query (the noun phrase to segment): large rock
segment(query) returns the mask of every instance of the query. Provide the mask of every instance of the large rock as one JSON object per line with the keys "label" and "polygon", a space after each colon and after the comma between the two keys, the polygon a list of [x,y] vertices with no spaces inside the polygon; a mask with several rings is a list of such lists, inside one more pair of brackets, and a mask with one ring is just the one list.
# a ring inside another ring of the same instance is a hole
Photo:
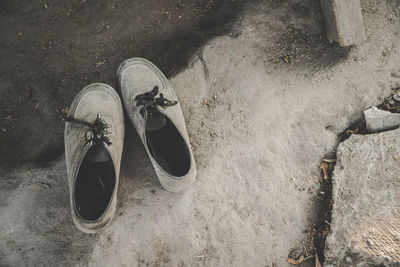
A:
{"label": "large rock", "polygon": [[396,113],[392,113],[387,111],[381,110],[374,106],[364,111],[364,115],[366,123],[366,127],[370,132],[374,132],[383,131],[395,128],[399,126],[400,124],[400,114]]}
{"label": "large rock", "polygon": [[372,135],[354,135],[338,147],[338,160],[333,177],[333,212],[331,232],[327,239],[327,247],[325,252],[326,260],[326,266],[361,266],[367,266],[381,264],[388,266],[399,266],[400,262],[400,145],[400,130],[396,130]]}

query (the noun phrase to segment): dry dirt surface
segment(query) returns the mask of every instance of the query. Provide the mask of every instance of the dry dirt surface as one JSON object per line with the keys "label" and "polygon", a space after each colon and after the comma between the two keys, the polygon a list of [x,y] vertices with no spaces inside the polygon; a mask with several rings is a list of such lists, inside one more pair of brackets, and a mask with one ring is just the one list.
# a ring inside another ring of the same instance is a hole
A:
{"label": "dry dirt surface", "polygon": [[244,1],[240,0],[224,0],[220,1],[206,0],[148,0],[144,1],[120,0],[102,1],[80,0],[69,1],[57,0],[38,1],[24,0],[2,0],[0,4],[0,126],[0,139],[0,163],[33,160],[48,160],[63,151],[63,116],[76,93],[87,84],[95,82],[105,82],[114,86],[116,69],[121,62],[127,58],[137,56],[148,58],[159,66],[166,74],[171,75],[187,64],[187,59],[195,48],[211,37],[225,30],[228,22],[235,18]]}
{"label": "dry dirt surface", "polygon": [[[129,266],[275,266],[289,266],[288,257],[298,258],[303,248],[302,241],[308,236],[312,224],[316,219],[316,204],[320,191],[320,159],[336,148],[339,141],[338,135],[360,116],[365,108],[382,102],[400,82],[400,10],[398,1],[362,1],[364,22],[368,40],[357,48],[342,48],[328,42],[325,36],[319,1],[310,0],[246,2],[234,21],[232,27],[198,47],[188,61],[187,65],[170,76],[182,106],[199,173],[194,184],[188,191],[178,194],[169,193],[161,188],[139,139],[128,122],[121,172],[117,213],[110,227],[95,235],[84,235],[73,226],[68,203],[68,190],[63,155],[37,169],[27,164],[0,178],[0,265],[71,265],[110,266],[115,264]],[[67,97],[71,97],[84,85],[98,79],[96,71],[90,79],[68,77],[64,83],[77,82]],[[162,61],[148,52],[135,55],[148,57],[169,73],[168,60]],[[111,61],[111,71],[104,75],[111,78],[118,63],[131,52]],[[78,57],[88,61],[87,50]],[[95,69],[96,58],[86,67]],[[314,265],[312,257],[303,264]],[[109,68],[104,64],[97,68]]]}

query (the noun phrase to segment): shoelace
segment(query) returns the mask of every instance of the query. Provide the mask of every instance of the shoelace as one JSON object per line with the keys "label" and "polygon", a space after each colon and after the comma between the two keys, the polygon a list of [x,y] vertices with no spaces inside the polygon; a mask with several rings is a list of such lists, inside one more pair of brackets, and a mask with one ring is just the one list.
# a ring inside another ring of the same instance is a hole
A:
{"label": "shoelace", "polygon": [[[105,136],[110,133],[107,129],[111,127],[107,125],[107,124],[100,116],[100,114],[98,114],[96,119],[94,123],[90,123],[83,120],[76,119],[72,117],[67,117],[66,120],[67,122],[80,124],[89,128],[86,133],[85,135],[86,139],[85,145],[90,142],[92,141],[95,143],[99,143],[103,142],[107,144],[107,145],[111,145],[112,143],[109,138],[110,137]],[[90,133],[91,137],[88,137]]]}
{"label": "shoelace", "polygon": [[155,107],[157,105],[163,107],[167,107],[176,105],[179,101],[171,101],[165,98],[164,97],[162,93],[160,93],[160,97],[156,98],[159,92],[159,88],[160,87],[156,86],[152,89],[152,91],[141,94],[136,96],[135,99],[137,101],[136,106],[143,106],[140,111],[143,115],[145,109],[150,106],[154,106]]}

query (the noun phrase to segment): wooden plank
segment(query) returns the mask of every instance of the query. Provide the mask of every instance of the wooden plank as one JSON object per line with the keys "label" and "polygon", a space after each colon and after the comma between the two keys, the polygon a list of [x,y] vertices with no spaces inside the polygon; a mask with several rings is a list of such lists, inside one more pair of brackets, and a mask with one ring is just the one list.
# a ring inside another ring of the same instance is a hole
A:
{"label": "wooden plank", "polygon": [[322,9],[324,14],[325,24],[328,39],[331,41],[336,41],[343,47],[360,44],[366,40],[366,38],[361,10],[360,0],[321,0]]}

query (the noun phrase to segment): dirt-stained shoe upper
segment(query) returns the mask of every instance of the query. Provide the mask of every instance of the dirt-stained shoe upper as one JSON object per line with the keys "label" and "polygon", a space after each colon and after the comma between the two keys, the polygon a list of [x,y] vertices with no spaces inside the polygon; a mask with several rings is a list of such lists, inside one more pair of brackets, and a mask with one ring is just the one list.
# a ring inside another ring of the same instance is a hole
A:
{"label": "dirt-stained shoe upper", "polygon": [[185,122],[179,102],[174,90],[169,82],[160,70],[153,63],[141,58],[133,58],[127,60],[120,65],[117,74],[118,82],[121,89],[122,97],[126,110],[142,141],[151,160],[152,164],[159,179],[164,188],[170,191],[176,192],[184,190],[192,184],[196,175],[196,169],[192,151],[187,132]]}
{"label": "dirt-stained shoe upper", "polygon": [[124,124],[122,104],[118,95],[113,88],[105,84],[92,84],[85,87],[76,97],[71,106],[66,120],[65,133],[65,141],[66,161],[70,193],[70,201],[73,220],[78,229],[86,233],[93,233],[99,231],[110,223],[115,211],[121,159],[124,135]]}

